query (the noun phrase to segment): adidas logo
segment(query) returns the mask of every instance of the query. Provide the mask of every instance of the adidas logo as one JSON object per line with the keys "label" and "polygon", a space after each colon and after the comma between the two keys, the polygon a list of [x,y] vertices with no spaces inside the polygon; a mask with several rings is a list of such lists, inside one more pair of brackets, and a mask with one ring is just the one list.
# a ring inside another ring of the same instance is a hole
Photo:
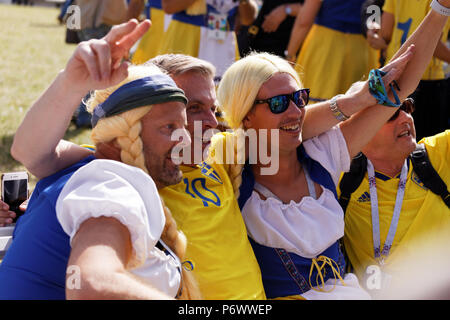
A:
{"label": "adidas logo", "polygon": [[364,192],[358,199],[357,201],[360,202],[370,202],[370,194],[368,192]]}

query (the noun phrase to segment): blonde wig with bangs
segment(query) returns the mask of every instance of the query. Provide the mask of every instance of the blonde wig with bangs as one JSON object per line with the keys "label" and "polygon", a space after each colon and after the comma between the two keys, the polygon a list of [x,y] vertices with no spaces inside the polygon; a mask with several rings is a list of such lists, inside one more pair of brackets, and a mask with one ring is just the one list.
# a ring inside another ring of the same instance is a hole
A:
{"label": "blonde wig with bangs", "polygon": [[[243,121],[245,117],[252,109],[258,93],[262,85],[266,82],[274,75],[278,73],[288,73],[302,89],[303,85],[298,74],[286,60],[273,54],[253,52],[247,56],[237,61],[230,66],[223,76],[218,88],[217,94],[217,98],[219,106],[224,113],[224,117],[229,126],[234,130],[232,134],[235,141],[234,145],[235,147],[234,163],[228,166],[228,171],[236,197],[239,198],[239,190],[242,180],[241,175],[244,164],[239,164],[237,160],[239,154],[245,154],[245,145],[236,142],[244,137],[246,128],[244,128]],[[209,162],[217,162],[224,163],[224,159],[219,159],[213,157],[216,155],[223,155],[223,152],[216,152],[216,148],[223,147],[219,144],[220,135],[212,139]]]}

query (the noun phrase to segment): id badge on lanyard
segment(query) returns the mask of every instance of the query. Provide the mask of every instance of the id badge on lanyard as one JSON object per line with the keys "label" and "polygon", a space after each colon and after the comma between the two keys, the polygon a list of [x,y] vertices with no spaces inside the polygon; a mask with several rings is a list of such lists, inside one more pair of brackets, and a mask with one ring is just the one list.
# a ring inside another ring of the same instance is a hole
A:
{"label": "id badge on lanyard", "polygon": [[208,25],[207,23],[208,29],[208,38],[213,39],[219,41],[223,41],[226,39],[227,31],[227,14],[214,13],[210,12],[208,14]]}
{"label": "id badge on lanyard", "polygon": [[372,296],[376,296],[377,294],[381,294],[389,289],[392,279],[392,275],[386,272],[384,266],[376,265],[371,265],[366,268],[365,275],[362,279],[365,279],[365,286]]}

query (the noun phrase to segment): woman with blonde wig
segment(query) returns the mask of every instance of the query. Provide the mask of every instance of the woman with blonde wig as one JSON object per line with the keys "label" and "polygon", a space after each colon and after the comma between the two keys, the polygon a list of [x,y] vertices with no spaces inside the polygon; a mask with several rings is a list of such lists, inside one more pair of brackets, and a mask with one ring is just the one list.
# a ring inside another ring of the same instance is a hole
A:
{"label": "woman with blonde wig", "polygon": [[[283,59],[266,53],[252,54],[234,63],[224,75],[218,89],[218,101],[228,123],[234,130],[232,134],[222,134],[215,137],[210,150],[210,162],[226,163],[247,228],[249,238],[260,266],[267,298],[326,299],[365,299],[370,297],[359,285],[355,274],[345,274],[345,260],[339,242],[344,234],[344,219],[343,212],[337,200],[336,188],[341,172],[349,170],[350,161],[389,119],[403,100],[414,90],[434,51],[447,18],[432,10],[415,34],[404,45],[389,64],[381,70],[373,70],[368,81],[354,84],[346,93],[337,98],[308,107],[309,90],[304,88],[294,69]],[[234,159],[231,163],[223,158],[230,150],[227,140],[234,149]],[[321,112],[322,118],[318,121],[317,112]],[[243,136],[249,143],[243,143]],[[314,137],[307,140],[302,137]]]}

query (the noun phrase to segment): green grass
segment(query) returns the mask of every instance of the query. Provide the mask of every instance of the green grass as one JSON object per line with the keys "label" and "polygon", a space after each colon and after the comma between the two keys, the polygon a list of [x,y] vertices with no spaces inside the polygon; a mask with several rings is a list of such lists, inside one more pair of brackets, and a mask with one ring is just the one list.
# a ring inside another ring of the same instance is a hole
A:
{"label": "green grass", "polygon": [[[29,108],[48,86],[60,70],[64,68],[76,45],[65,44],[65,27],[59,24],[56,18],[59,12],[56,8],[30,6],[0,5],[0,52],[1,56],[0,65],[0,173],[25,170],[23,166],[12,158],[10,154],[10,149],[16,130]],[[66,133],[65,138],[78,144],[90,142],[90,130],[84,129],[77,129],[72,125]],[[36,177],[31,176],[30,187],[34,188]]]}

